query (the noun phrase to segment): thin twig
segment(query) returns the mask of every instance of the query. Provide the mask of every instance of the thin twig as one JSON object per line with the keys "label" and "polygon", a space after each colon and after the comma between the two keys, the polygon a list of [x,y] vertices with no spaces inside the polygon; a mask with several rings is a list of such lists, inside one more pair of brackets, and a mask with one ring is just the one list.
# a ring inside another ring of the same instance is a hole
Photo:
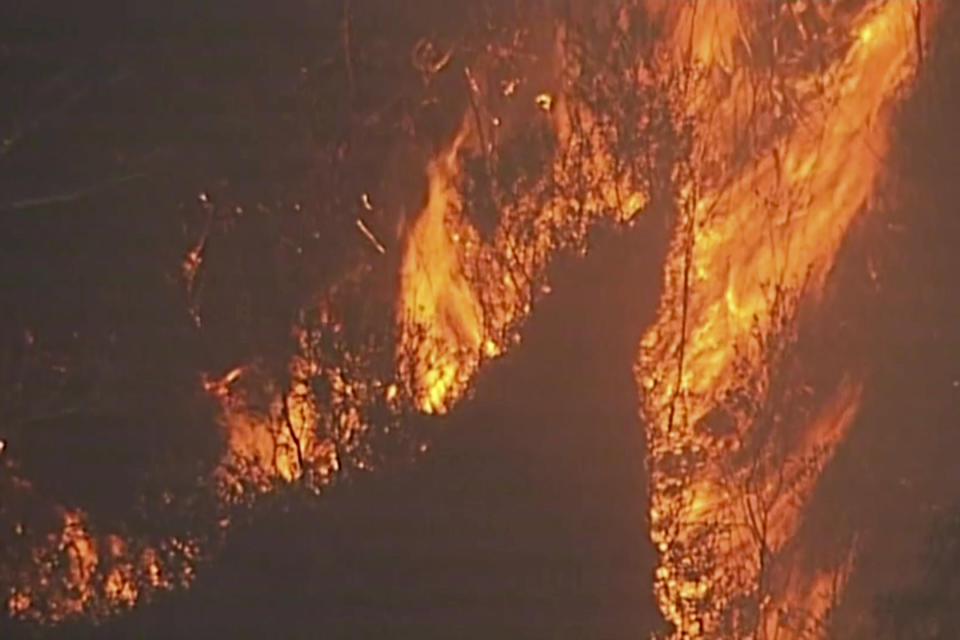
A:
{"label": "thin twig", "polygon": [[290,416],[288,400],[286,394],[282,394],[282,405],[281,414],[289,434],[294,444],[297,456],[298,465],[301,475],[305,472],[301,441],[294,430]]}

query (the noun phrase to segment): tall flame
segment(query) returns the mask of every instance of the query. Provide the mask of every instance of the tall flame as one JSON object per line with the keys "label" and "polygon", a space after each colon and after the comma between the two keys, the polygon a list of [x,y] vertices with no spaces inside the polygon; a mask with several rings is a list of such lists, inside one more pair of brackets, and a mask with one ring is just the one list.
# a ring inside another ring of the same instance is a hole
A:
{"label": "tall flame", "polygon": [[457,243],[462,242],[469,248],[470,229],[460,214],[461,202],[456,181],[460,171],[458,154],[469,130],[466,123],[448,149],[427,165],[428,197],[426,205],[410,232],[400,275],[400,322],[407,332],[402,343],[413,351],[413,358],[419,365],[416,394],[421,408],[425,413],[444,412],[450,398],[460,394],[476,367],[484,330],[481,304],[476,291],[468,280]]}
{"label": "tall flame", "polygon": [[[745,139],[728,133],[742,131],[743,106],[752,103],[759,79],[750,65],[750,40],[741,26],[750,13],[739,2],[684,4],[675,23],[673,47],[690,56],[697,73],[686,90],[697,137],[688,181],[681,188],[681,220],[666,264],[663,298],[657,320],[643,338],[637,366],[643,413],[649,425],[652,537],[661,557],[655,585],[662,612],[675,627],[675,638],[710,636],[761,637],[763,628],[804,638],[783,612],[797,605],[790,593],[764,584],[766,567],[789,544],[810,486],[853,420],[859,398],[859,382],[843,383],[823,415],[802,428],[811,442],[798,445],[785,460],[802,460],[813,442],[822,454],[802,484],[786,483],[800,499],[788,501],[763,496],[785,471],[767,464],[748,490],[732,490],[730,480],[746,472],[747,464],[719,438],[702,429],[704,420],[743,374],[742,358],[746,355],[748,371],[764,366],[762,351],[746,349],[756,336],[776,332],[769,314],[778,292],[800,289],[814,297],[820,292],[851,221],[868,204],[887,149],[888,116],[906,80],[913,74],[918,58],[913,35],[914,6],[907,2],[869,2],[851,19],[844,53],[820,72],[786,65],[778,72],[795,97],[797,116],[755,138],[757,154],[754,159],[737,159]],[[750,557],[749,523],[763,516],[765,529],[758,556]],[[740,442],[750,437],[754,424],[738,425]],[[823,604],[808,604],[814,614],[823,616]]]}
{"label": "tall flame", "polygon": [[[465,391],[482,361],[495,357],[520,339],[515,329],[530,313],[536,298],[550,291],[545,272],[552,256],[560,249],[584,250],[589,228],[600,219],[628,225],[645,206],[649,196],[629,172],[616,173],[613,153],[586,107],[540,93],[535,100],[547,119],[558,150],[537,181],[520,194],[508,194],[500,204],[500,219],[492,238],[485,242],[465,215],[460,189],[464,175],[460,154],[478,154],[475,127],[468,116],[450,146],[427,166],[428,200],[408,233],[400,273],[398,320],[401,331],[397,357],[415,402],[424,413],[445,413]],[[579,127],[571,127],[571,110],[576,109]]]}

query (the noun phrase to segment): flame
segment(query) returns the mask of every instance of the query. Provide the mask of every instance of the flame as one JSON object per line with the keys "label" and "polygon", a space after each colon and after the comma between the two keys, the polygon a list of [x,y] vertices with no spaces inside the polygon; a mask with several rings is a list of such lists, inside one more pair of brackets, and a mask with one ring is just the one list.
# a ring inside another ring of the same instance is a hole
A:
{"label": "flame", "polygon": [[[463,179],[462,154],[478,153],[475,128],[468,114],[450,146],[427,165],[428,200],[408,233],[401,267],[397,320],[402,332],[397,351],[402,377],[411,380],[412,394],[423,413],[444,413],[466,392],[472,377],[484,360],[495,358],[520,339],[516,329],[531,312],[537,297],[551,292],[544,271],[557,250],[584,250],[589,227],[601,219],[629,225],[650,199],[638,178],[628,172],[615,172],[615,155],[589,108],[542,92],[534,100],[548,122],[558,149],[542,177],[525,192],[501,202],[499,223],[492,239],[485,243],[465,215],[459,181]],[[578,128],[570,123],[575,110]]]}
{"label": "flame", "polygon": [[[277,477],[289,483],[297,479],[304,473],[304,457],[313,458],[310,454],[316,447],[315,439],[317,420],[317,409],[310,395],[306,384],[300,376],[286,392],[275,393],[265,414],[251,410],[243,398],[234,396],[223,390],[226,385],[216,384],[211,387],[222,398],[223,414],[222,419],[227,429],[228,439],[228,457],[221,472],[239,462],[245,462],[249,473],[265,478]],[[300,358],[294,358],[291,364],[291,370],[302,375],[309,366]],[[224,378],[224,382],[241,369],[232,369]]]}
{"label": "flame", "polygon": [[483,320],[480,301],[465,273],[458,242],[468,246],[471,241],[468,225],[460,215],[460,198],[455,181],[460,170],[458,155],[469,130],[466,122],[448,150],[429,163],[427,173],[429,187],[426,206],[411,230],[400,272],[401,300],[399,321],[407,332],[401,344],[410,345],[421,368],[416,394],[421,408],[426,413],[444,413],[449,397],[460,394],[478,364],[478,351],[483,340]]}
{"label": "flame", "polygon": [[84,614],[97,618],[131,607],[148,591],[171,589],[175,584],[188,585],[192,581],[193,571],[192,566],[200,553],[196,541],[171,538],[153,545],[140,540],[131,540],[116,534],[100,535],[92,529],[85,513],[78,509],[66,509],[62,511],[59,531],[48,534],[48,544],[32,548],[29,565],[20,568],[17,584],[9,585],[6,603],[8,612],[14,616],[48,624],[55,623]]}
{"label": "flame", "polygon": [[[888,115],[918,63],[912,35],[913,4],[905,2],[868,2],[851,21],[844,53],[822,71],[806,72],[803,65],[783,66],[783,79],[800,105],[797,118],[783,119],[753,137],[756,158],[738,159],[739,146],[744,146],[742,106],[756,99],[755,87],[762,79],[750,63],[750,38],[743,26],[749,17],[749,7],[733,2],[683,4],[674,20],[673,59],[692,59],[686,115],[696,123],[691,167],[678,204],[682,216],[665,268],[664,291],[659,316],[642,341],[637,368],[643,413],[648,423],[652,481],[651,534],[661,556],[655,587],[662,612],[675,627],[675,638],[692,638],[722,632],[742,599],[760,594],[761,566],[749,557],[749,541],[719,525],[754,518],[763,510],[767,554],[783,548],[795,533],[804,501],[783,501],[767,495],[774,469],[764,469],[747,493],[730,489],[730,479],[745,471],[723,444],[696,428],[743,372],[735,366],[753,337],[774,332],[769,313],[775,291],[801,290],[814,299],[820,293],[844,236],[855,216],[867,206],[887,150]],[[826,456],[802,482],[788,480],[792,492],[807,496],[830,453],[842,439],[855,414],[861,388],[856,382],[843,384],[821,417],[803,428],[806,436],[790,457],[802,458],[815,442]],[[761,596],[758,604],[761,627],[776,622],[773,606]],[[762,367],[762,352],[748,350],[748,370]],[[676,466],[677,456],[696,461]]]}
{"label": "flame", "polygon": [[[675,26],[661,49],[659,64],[689,71],[673,102],[677,122],[694,122],[694,147],[678,179],[680,223],[668,258],[660,317],[644,336],[637,366],[643,410],[651,430],[653,540],[663,556],[656,587],[663,613],[677,626],[677,637],[696,637],[715,629],[727,606],[752,589],[760,569],[745,558],[751,541],[742,535],[729,537],[715,557],[700,558],[712,569],[695,576],[692,560],[706,530],[720,518],[742,520],[759,507],[754,501],[776,488],[771,477],[756,478],[752,505],[743,503],[730,486],[730,454],[692,429],[715,407],[715,399],[735,383],[738,350],[754,336],[774,332],[767,315],[777,291],[797,290],[814,299],[819,295],[851,221],[868,204],[887,149],[886,119],[918,62],[911,29],[912,7],[904,2],[868,2],[850,17],[836,9],[831,28],[819,34],[798,26],[807,47],[817,38],[833,38],[839,55],[829,65],[792,64],[777,75],[788,86],[761,97],[760,84],[773,81],[756,70],[753,58],[758,7],[731,1],[683,4],[649,2],[651,13],[664,15]],[[406,331],[405,348],[415,344],[412,371],[420,407],[425,412],[444,412],[462,394],[485,355],[481,349],[498,329],[527,315],[531,299],[518,287],[500,287],[504,255],[519,248],[535,253],[528,272],[537,273],[557,245],[545,231],[524,246],[509,234],[510,215],[574,226],[572,202],[556,195],[534,211],[505,206],[503,223],[490,246],[482,246],[463,214],[457,183],[461,170],[458,153],[467,149],[468,119],[452,146],[430,164],[428,202],[408,236],[401,280],[400,324]],[[786,548],[797,529],[806,495],[854,419],[862,388],[858,380],[843,381],[819,417],[800,427],[805,436],[792,443],[788,464],[780,469],[779,483],[790,485],[792,500],[767,496],[764,552]],[[560,149],[589,148],[587,164],[595,179],[586,203],[588,223],[604,217],[628,223],[650,198],[631,179],[617,180],[611,151],[600,141],[571,126],[571,112],[589,124],[600,120],[564,95],[539,94],[536,104],[551,117]],[[801,602],[817,617],[826,614],[822,604],[797,585],[761,602],[766,612]],[[702,462],[681,482],[664,461],[687,455]],[[555,157],[552,177],[558,184],[571,180],[571,169]],[[494,255],[478,277],[466,277],[479,254]],[[745,367],[757,369],[760,354],[753,350]],[[769,612],[759,626],[780,623]],[[746,144],[755,151],[755,158],[743,157]],[[714,602],[716,611],[704,611],[706,601]],[[774,57],[782,46],[774,34]],[[487,356],[500,353],[501,339]]]}
{"label": "flame", "polygon": [[[782,291],[799,290],[813,301],[821,293],[852,220],[867,207],[887,152],[888,115],[917,66],[911,2],[866,0],[852,14],[832,6],[815,8],[832,19],[821,31],[795,23],[800,45],[763,31],[759,13],[768,5],[726,0],[691,3],[647,0],[648,13],[670,27],[651,58],[630,72],[640,86],[665,93],[675,129],[692,126],[693,148],[673,171],[679,218],[665,267],[663,297],[656,322],[644,333],[636,367],[641,409],[648,426],[651,537],[660,555],[654,586],[660,607],[679,639],[738,633],[746,628],[784,637],[821,634],[818,624],[793,624],[796,611],[822,621],[852,568],[852,555],[838,567],[804,567],[796,535],[819,475],[854,422],[863,389],[853,374],[815,396],[816,410],[785,421],[749,460],[742,453],[760,430],[753,414],[739,417],[732,437],[714,437],[699,428],[745,377],[756,382],[752,392],[768,401],[770,375],[761,343],[782,328],[770,312]],[[319,334],[337,346],[318,351],[310,330],[294,327],[297,349],[280,381],[249,363],[202,382],[202,389],[219,403],[228,448],[214,474],[221,503],[231,505],[283,483],[301,482],[316,490],[329,484],[370,426],[373,406],[395,420],[411,405],[424,414],[446,413],[464,395],[480,366],[519,341],[518,327],[549,288],[545,268],[558,250],[585,250],[589,228],[602,219],[628,226],[652,199],[645,177],[625,169],[612,141],[610,120],[560,87],[541,87],[530,106],[552,133],[557,151],[522,193],[499,194],[496,229],[485,238],[471,221],[463,187],[465,158],[485,156],[490,149],[478,123],[487,115],[473,104],[451,142],[426,165],[427,202],[405,232],[395,313],[398,341],[386,348],[398,361],[392,377],[372,368],[339,338],[343,327],[320,302]],[[148,591],[190,582],[199,543],[175,538],[148,543],[96,532],[80,510],[63,510],[61,527],[33,551],[34,572],[9,591],[7,609],[16,616],[57,621],[85,612],[100,613],[131,606]],[[187,254],[182,271],[191,290],[204,260],[205,237]],[[830,62],[820,65],[797,53],[825,43]],[[355,225],[379,255],[387,250],[361,217]],[[51,595],[54,568],[66,564],[65,588]],[[512,79],[495,89],[506,98],[521,94],[519,80]],[[441,72],[451,60],[449,51],[430,66],[430,74]],[[321,402],[311,386],[319,380],[330,389]],[[484,84],[471,75],[470,90],[479,96]],[[360,200],[367,211],[374,209],[365,192]],[[560,28],[557,59],[566,44]],[[489,121],[506,130],[499,114]]]}

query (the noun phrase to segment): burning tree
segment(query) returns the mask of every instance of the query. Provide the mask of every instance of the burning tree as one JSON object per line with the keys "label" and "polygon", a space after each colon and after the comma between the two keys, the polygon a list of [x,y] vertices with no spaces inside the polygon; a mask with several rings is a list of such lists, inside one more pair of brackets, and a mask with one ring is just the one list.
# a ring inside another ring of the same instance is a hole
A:
{"label": "burning tree", "polygon": [[738,348],[731,385],[720,395],[712,409],[690,428],[697,439],[689,448],[663,454],[654,461],[656,475],[669,481],[670,510],[654,511],[655,525],[664,532],[665,567],[680,567],[677,575],[661,569],[669,597],[684,606],[705,637],[732,638],[819,637],[826,631],[828,618],[850,565],[847,561],[824,570],[831,580],[813,579],[794,538],[799,525],[799,513],[811,501],[817,480],[853,417],[861,389],[849,380],[832,381],[811,365],[810,353],[832,348],[808,326],[800,325],[801,291],[771,286],[769,316],[756,319],[751,337]]}
{"label": "burning tree", "polygon": [[[778,291],[803,290],[808,300],[820,296],[847,227],[867,202],[882,164],[875,150],[886,148],[886,128],[864,129],[851,112],[863,113],[870,121],[885,122],[899,88],[908,81],[919,57],[907,25],[914,26],[912,9],[901,3],[868,4],[849,14],[838,7],[829,16],[809,4],[801,14],[786,4],[773,9],[718,3],[694,9],[673,8],[672,54],[686,70],[677,103],[693,131],[694,143],[679,172],[678,229],[667,263],[660,316],[641,344],[638,373],[643,414],[649,425],[653,538],[662,556],[655,587],[665,616],[676,625],[676,637],[770,637],[782,627],[779,609],[788,606],[822,616],[830,600],[816,584],[837,582],[826,574],[790,577],[788,543],[796,529],[800,505],[790,503],[800,487],[811,488],[826,452],[834,450],[852,420],[859,398],[860,381],[838,382],[834,396],[819,397],[821,412],[795,416],[784,413],[799,399],[789,366],[779,381],[765,366],[779,363],[784,313]],[[823,632],[806,624],[791,624],[793,637]],[[729,442],[711,432],[736,434]],[[739,154],[753,149],[754,158]]]}

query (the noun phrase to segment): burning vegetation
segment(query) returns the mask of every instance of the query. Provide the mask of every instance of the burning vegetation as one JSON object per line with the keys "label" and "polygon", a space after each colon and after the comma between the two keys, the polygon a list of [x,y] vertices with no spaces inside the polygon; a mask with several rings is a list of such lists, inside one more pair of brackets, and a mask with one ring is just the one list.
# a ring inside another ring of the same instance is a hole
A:
{"label": "burning vegetation", "polygon": [[[823,316],[839,253],[857,218],[870,215],[891,147],[891,123],[899,103],[911,89],[935,27],[936,11],[909,0],[836,2],[646,2],[519,3],[504,11],[478,2],[479,27],[410,37],[403,43],[409,84],[397,101],[378,101],[364,79],[375,58],[356,50],[361,8],[345,2],[332,55],[342,72],[350,135],[318,139],[313,210],[295,197],[250,205],[238,196],[205,191],[184,213],[189,234],[178,278],[187,290],[183,313],[198,332],[229,332],[230,268],[257,270],[235,228],[251,225],[246,208],[284,211],[276,228],[253,228],[252,238],[270,231],[279,237],[275,272],[291,289],[275,294],[284,326],[263,348],[221,349],[194,378],[194,401],[207,409],[220,437],[218,453],[203,470],[175,487],[147,488],[136,499],[136,519],[166,518],[170,530],[158,534],[119,520],[99,526],[85,507],[44,496],[17,457],[18,439],[1,451],[4,531],[0,579],[10,616],[47,624],[82,616],[100,618],[131,607],[155,591],[190,585],[198,562],[219,543],[231,523],[263,496],[290,487],[317,494],[347,475],[424,452],[430,416],[456,411],[480,369],[519,343],[523,324],[550,289],[548,266],[556,254],[590,250],[590,230],[600,225],[628,227],[642,216],[657,216],[673,231],[661,280],[636,286],[662,287],[659,311],[639,343],[634,374],[648,447],[645,469],[650,478],[649,533],[659,558],[652,586],[670,638],[824,638],[856,562],[857,548],[846,547],[825,565],[798,533],[823,472],[855,423],[867,379],[860,363],[836,361]],[[300,88],[311,119],[320,107],[308,78]]]}

